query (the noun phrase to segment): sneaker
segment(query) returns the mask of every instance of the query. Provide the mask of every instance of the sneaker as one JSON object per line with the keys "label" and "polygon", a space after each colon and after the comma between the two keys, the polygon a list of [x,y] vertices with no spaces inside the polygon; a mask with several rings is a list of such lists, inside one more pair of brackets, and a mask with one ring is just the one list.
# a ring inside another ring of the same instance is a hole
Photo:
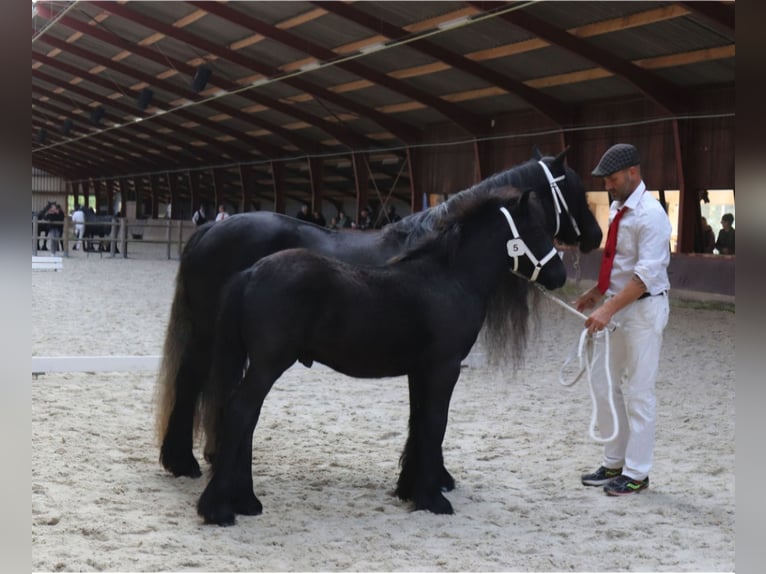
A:
{"label": "sneaker", "polygon": [[637,480],[624,475],[620,475],[604,486],[604,490],[607,495],[616,496],[632,494],[637,493],[649,487],[649,476],[642,480]]}
{"label": "sneaker", "polygon": [[583,485],[590,486],[600,486],[608,483],[621,475],[622,468],[615,469],[611,469],[601,466],[596,472],[581,475],[581,481]]}

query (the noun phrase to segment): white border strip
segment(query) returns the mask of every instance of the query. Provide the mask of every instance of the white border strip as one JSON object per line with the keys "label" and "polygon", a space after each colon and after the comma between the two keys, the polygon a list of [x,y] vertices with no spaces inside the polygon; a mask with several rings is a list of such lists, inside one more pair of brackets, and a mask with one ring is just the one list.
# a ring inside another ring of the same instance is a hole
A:
{"label": "white border strip", "polygon": [[55,372],[108,372],[129,371],[154,372],[159,371],[161,356],[88,356],[32,357],[32,373],[37,374]]}

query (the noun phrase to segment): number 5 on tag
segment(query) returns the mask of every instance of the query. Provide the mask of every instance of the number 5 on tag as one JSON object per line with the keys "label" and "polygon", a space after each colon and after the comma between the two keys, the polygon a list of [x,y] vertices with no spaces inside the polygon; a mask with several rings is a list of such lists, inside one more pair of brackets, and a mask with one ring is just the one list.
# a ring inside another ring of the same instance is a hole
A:
{"label": "number 5 on tag", "polygon": [[526,251],[526,247],[523,240],[519,238],[515,238],[517,239],[512,239],[507,242],[507,249],[509,257],[518,257],[523,255]]}

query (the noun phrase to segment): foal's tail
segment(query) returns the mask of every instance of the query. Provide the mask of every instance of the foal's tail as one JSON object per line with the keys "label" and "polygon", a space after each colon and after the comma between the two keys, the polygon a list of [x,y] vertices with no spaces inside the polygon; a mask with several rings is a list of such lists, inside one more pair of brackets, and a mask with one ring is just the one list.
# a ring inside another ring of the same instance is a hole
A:
{"label": "foal's tail", "polygon": [[219,423],[227,402],[233,391],[241,381],[246,367],[247,353],[244,337],[242,319],[244,292],[247,282],[247,274],[239,273],[233,276],[221,293],[221,307],[215,323],[215,331],[209,384],[203,386],[198,406],[198,412],[206,437],[206,458],[210,459],[215,453]]}

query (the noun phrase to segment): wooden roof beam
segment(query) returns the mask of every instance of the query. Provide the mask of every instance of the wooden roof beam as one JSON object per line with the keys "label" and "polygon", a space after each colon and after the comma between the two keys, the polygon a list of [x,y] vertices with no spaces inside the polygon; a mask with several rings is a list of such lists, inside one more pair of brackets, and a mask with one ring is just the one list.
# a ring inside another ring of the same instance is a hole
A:
{"label": "wooden roof beam", "polygon": [[[516,80],[442,47],[426,39],[410,41],[408,46],[445,63],[454,68],[479,78],[521,98],[555,123],[562,126],[571,124],[573,111],[568,105],[538,90],[531,88],[520,81]],[[341,17],[378,32],[392,39],[405,37],[411,34],[408,31],[370,15],[346,3],[333,1],[316,1],[312,3]]]}
{"label": "wooden roof beam", "polygon": [[[64,88],[70,93],[79,95],[88,100],[100,103],[104,108],[104,119],[117,124],[125,124],[125,120],[112,115],[111,110],[119,110],[126,114],[135,114],[136,110],[132,107],[115,100],[109,100],[79,85],[75,86],[57,78],[51,76],[39,70],[32,70],[32,78],[55,86]],[[206,154],[201,150],[192,146],[188,146],[188,140],[179,138],[169,134],[164,134],[148,128],[141,122],[132,122],[124,127],[131,128],[137,132],[149,134],[153,138],[162,141],[167,145],[173,145],[181,148],[179,155],[186,156],[193,161],[206,160]],[[177,125],[163,118],[156,118],[152,120],[155,124],[175,132],[179,129]],[[114,88],[110,82],[104,81],[105,87]],[[37,57],[33,52],[33,60]],[[64,70],[62,66],[58,68]]]}
{"label": "wooden roof beam", "polygon": [[[338,67],[393,91],[404,95],[438,111],[450,121],[458,125],[473,135],[483,132],[484,125],[489,126],[488,121],[435,95],[429,94],[402,81],[352,60],[337,62]],[[333,51],[313,43],[306,39],[275,27],[218,2],[202,1],[193,4],[223,19],[244,27],[324,61],[332,61],[340,56]]]}
{"label": "wooden roof beam", "polygon": [[735,35],[735,2],[692,1],[678,2],[681,6],[690,10],[695,14],[700,16],[725,32],[732,35]]}
{"label": "wooden roof beam", "polygon": [[[565,30],[555,27],[523,10],[502,13],[499,17],[507,22],[530,32],[558,47],[567,50],[596,64],[629,81],[647,96],[670,113],[682,113],[688,100],[683,90],[659,76],[641,68],[630,62],[617,57],[610,52],[575,36]],[[470,1],[470,4],[482,9],[496,8],[499,2],[478,1]]]}
{"label": "wooden roof beam", "polygon": [[[173,84],[164,80],[160,80],[119,62],[115,62],[107,58],[66,42],[46,36],[41,41],[84,59],[107,67],[112,70],[154,86],[159,87],[168,92],[177,94],[183,97],[188,97],[187,93]],[[204,125],[212,130],[236,136],[238,140],[243,140],[245,136],[203,116],[193,113],[185,109],[173,111],[178,117]],[[194,134],[195,137],[229,154],[232,159],[253,159],[245,156],[243,150],[202,134]],[[280,149],[253,138],[248,138],[247,143],[267,156],[275,157],[281,154]],[[98,77],[98,75],[85,70],[75,69],[80,77]],[[137,96],[139,92],[124,85],[122,89]],[[62,64],[56,63],[56,67],[63,69]],[[170,104],[165,103],[166,108],[171,108]],[[177,131],[181,126],[174,126]],[[111,90],[115,88],[113,82]],[[137,110],[135,115],[140,115]]]}
{"label": "wooden roof beam", "polygon": [[[113,14],[191,45],[268,77],[281,76],[282,71],[224,46],[220,46],[201,37],[175,26],[161,22],[113,2],[97,1],[90,3]],[[325,100],[372,120],[405,142],[416,142],[419,138],[419,130],[392,117],[316,85],[300,77],[292,77],[282,80],[287,84],[304,91],[316,98]]]}
{"label": "wooden roof beam", "polygon": [[[58,23],[104,42],[165,66],[171,66],[180,72],[192,77],[196,71],[196,68],[182,61],[169,57],[149,48],[125,40],[115,35],[67,16],[60,19]],[[348,129],[322,119],[296,107],[250,91],[244,91],[239,96],[322,129],[349,147],[367,147],[370,142]],[[182,91],[167,82],[163,84],[161,80],[133,70],[132,77],[145,76],[150,77],[152,85],[162,85],[164,89],[173,93],[179,93],[182,97],[192,100],[196,97],[192,90]],[[241,89],[241,85],[217,76],[214,84],[229,92]],[[280,127],[251,116],[247,121],[257,124],[274,133],[280,133]],[[227,113],[236,117],[237,111],[227,106]],[[114,68],[115,62],[110,60],[109,67]],[[213,102],[207,102],[206,105],[212,107]],[[42,38],[48,41],[48,35]],[[72,44],[66,44],[72,48]]]}

